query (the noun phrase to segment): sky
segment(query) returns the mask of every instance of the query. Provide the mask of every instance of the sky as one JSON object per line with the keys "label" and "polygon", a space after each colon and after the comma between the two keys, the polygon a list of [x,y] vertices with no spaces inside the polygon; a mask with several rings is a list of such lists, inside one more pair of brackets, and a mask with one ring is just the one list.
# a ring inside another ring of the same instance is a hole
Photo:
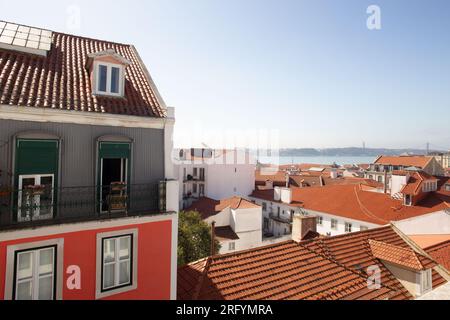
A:
{"label": "sky", "polygon": [[[425,148],[427,141],[435,149],[450,149],[450,1],[387,0],[349,0],[343,1],[327,0],[226,0],[159,0],[147,1],[129,0],[124,2],[99,0],[79,1],[22,1],[0,0],[0,19],[89,37],[136,45],[166,103],[176,108],[175,145],[184,147],[202,144],[213,147],[225,147],[231,144],[247,146],[269,144],[281,147],[318,148],[359,146],[397,148]],[[371,4],[380,7],[380,29],[369,30],[367,9]]]}

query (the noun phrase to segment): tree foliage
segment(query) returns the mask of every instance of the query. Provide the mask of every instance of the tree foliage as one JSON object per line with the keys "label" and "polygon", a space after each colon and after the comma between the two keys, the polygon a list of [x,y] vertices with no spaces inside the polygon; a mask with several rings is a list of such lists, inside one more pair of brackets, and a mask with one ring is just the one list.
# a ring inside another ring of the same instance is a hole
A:
{"label": "tree foliage", "polygon": [[[184,265],[188,263],[193,262],[206,257],[210,255],[211,247],[211,227],[205,222],[201,218],[200,214],[195,211],[190,211],[186,212],[182,211],[179,215],[178,249],[178,265]],[[217,254],[220,249],[220,243],[215,239],[215,250]]]}

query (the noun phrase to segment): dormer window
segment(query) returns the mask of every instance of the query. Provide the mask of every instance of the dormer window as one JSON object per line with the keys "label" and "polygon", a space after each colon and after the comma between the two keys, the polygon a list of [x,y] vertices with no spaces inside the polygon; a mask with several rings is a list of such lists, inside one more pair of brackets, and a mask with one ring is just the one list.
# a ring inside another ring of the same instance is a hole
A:
{"label": "dormer window", "polygon": [[107,49],[107,50],[94,53],[88,54],[87,68],[89,69],[90,73],[93,94],[102,96],[123,97],[125,94],[125,69],[132,63],[120,55],[113,49]]}
{"label": "dormer window", "polygon": [[124,73],[123,66],[109,63],[101,62],[96,62],[95,71],[96,69],[96,87],[95,94],[103,95],[116,96],[124,96]]}

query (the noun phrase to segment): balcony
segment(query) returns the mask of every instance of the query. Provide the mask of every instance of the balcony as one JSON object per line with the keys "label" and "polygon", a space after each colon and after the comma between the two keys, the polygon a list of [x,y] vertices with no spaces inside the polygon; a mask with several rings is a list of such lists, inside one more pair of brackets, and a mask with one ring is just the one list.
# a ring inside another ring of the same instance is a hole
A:
{"label": "balcony", "polygon": [[184,183],[193,182],[205,182],[205,177],[204,175],[196,176],[188,175],[182,178]]}
{"label": "balcony", "polygon": [[0,230],[23,228],[77,222],[125,217],[130,216],[144,216],[161,214],[166,212],[166,182],[150,184],[128,185],[123,184],[103,186],[52,188],[41,186],[28,187],[26,189],[0,193]]}
{"label": "balcony", "polygon": [[275,221],[282,223],[291,225],[293,221],[292,218],[287,218],[280,216],[277,215],[272,212],[269,214],[269,218]]}

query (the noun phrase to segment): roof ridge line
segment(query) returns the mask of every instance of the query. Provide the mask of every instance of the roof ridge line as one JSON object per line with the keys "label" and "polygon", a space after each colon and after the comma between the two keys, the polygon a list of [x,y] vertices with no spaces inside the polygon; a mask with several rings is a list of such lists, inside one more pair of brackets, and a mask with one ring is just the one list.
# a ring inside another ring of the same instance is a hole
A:
{"label": "roof ridge line", "polygon": [[203,268],[202,273],[195,289],[193,296],[193,300],[198,300],[198,298],[200,294],[201,287],[202,287],[212,261],[212,257],[208,257],[205,262],[205,264]]}

